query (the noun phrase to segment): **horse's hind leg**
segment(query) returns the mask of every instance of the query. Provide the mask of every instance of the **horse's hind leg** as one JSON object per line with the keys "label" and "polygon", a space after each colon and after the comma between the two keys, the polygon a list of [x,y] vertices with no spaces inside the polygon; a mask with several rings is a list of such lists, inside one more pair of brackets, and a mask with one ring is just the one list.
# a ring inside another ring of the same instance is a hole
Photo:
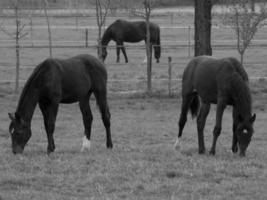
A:
{"label": "horse's hind leg", "polygon": [[86,149],[90,149],[90,143],[91,131],[91,127],[93,119],[93,117],[90,106],[89,101],[89,100],[91,93],[90,94],[81,100],[80,99],[79,106],[82,114],[84,127],[85,129],[85,133],[84,131],[85,137],[84,135],[81,151],[82,152]]}
{"label": "horse's hind leg", "polygon": [[101,113],[103,123],[105,127],[106,131],[106,138],[107,136],[106,144],[107,148],[111,148],[113,147],[110,130],[110,115],[109,106],[108,108],[106,93],[106,89],[102,89],[104,90],[99,90],[94,92],[95,97]]}
{"label": "horse's hind leg", "polygon": [[58,110],[58,102],[39,102],[39,106],[43,115],[44,119],[44,123],[47,135],[48,140],[47,153],[49,154],[55,150],[55,147],[53,135],[55,127],[55,123]]}
{"label": "horse's hind leg", "polygon": [[202,103],[199,114],[197,118],[197,122],[198,138],[199,150],[199,154],[201,154],[205,153],[205,149],[204,136],[203,132],[205,125],[207,116],[210,110],[210,104],[204,103]]}

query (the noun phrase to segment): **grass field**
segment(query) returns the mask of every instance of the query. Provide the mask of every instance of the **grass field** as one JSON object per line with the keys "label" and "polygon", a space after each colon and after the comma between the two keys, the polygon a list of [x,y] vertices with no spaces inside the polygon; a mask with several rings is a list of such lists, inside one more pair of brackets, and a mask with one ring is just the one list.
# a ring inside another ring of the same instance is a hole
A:
{"label": "grass field", "polygon": [[[105,131],[95,101],[91,100],[92,109],[94,116],[92,132],[92,144],[90,152],[80,153],[83,134],[82,118],[77,104],[60,106],[55,133],[56,152],[49,156],[46,155],[47,140],[42,117],[38,107],[35,112],[32,123],[33,134],[23,154],[15,156],[11,153],[10,138],[8,132],[9,121],[7,113],[15,111],[19,95],[12,93],[12,84],[0,84],[0,200],[33,199],[98,199],[160,199],[193,199],[248,199],[267,200],[267,147],[266,129],[267,81],[263,79],[251,80],[251,88],[253,100],[253,111],[258,115],[254,126],[255,134],[249,147],[245,159],[231,153],[232,128],[231,109],[226,109],[223,120],[223,129],[217,145],[217,152],[216,156],[204,155],[198,155],[196,125],[189,117],[183,135],[181,152],[174,151],[173,146],[177,136],[177,123],[180,112],[180,81],[173,82],[174,98],[167,98],[167,83],[154,81],[153,86],[153,96],[147,96],[142,93],[124,96],[115,93],[119,91],[145,90],[145,82],[141,81],[146,77],[146,69],[143,63],[144,53],[140,49],[134,48],[128,51],[129,64],[115,64],[115,50],[110,50],[107,65],[109,79],[142,80],[139,82],[109,82],[109,100],[111,115],[111,129],[114,148],[108,151],[105,146]],[[164,47],[161,62],[153,65],[153,78],[167,78],[167,56],[173,56],[173,78],[180,78],[185,65],[188,61],[187,49]],[[267,51],[263,48],[250,48],[245,58],[245,66],[250,77],[267,77],[266,59]],[[27,79],[33,67],[48,55],[48,49],[22,49],[22,65],[31,66],[21,69],[21,79]],[[12,79],[15,73],[7,67],[15,66],[13,49],[0,48],[0,67],[0,80]],[[205,127],[205,139],[207,151],[211,145],[215,114],[213,106]],[[74,54],[87,53],[96,54],[93,49],[64,49],[54,49],[55,56],[62,57],[67,57]],[[178,34],[172,30],[163,30],[162,40],[182,40],[187,34]],[[235,50],[218,49],[213,52],[216,57],[238,56]],[[81,33],[72,31],[66,36],[64,30],[57,30],[55,37],[59,40],[61,36],[65,41]],[[222,32],[217,30],[215,39],[230,39],[235,37],[226,30]],[[193,16],[182,16],[181,23],[190,24],[193,20]],[[257,34],[257,39],[266,39],[266,28]],[[63,22],[55,19],[54,23],[62,24]],[[45,33],[40,32],[37,36],[44,37]],[[164,17],[160,21],[164,25]]]}

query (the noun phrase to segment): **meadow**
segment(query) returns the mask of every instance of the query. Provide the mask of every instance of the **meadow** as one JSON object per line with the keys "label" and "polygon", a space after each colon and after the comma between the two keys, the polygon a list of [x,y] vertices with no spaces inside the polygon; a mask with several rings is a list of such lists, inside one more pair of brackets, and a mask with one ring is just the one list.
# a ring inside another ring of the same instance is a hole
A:
{"label": "meadow", "polygon": [[[266,59],[267,51],[266,47],[251,47],[245,57],[245,67],[250,77],[255,77],[250,80],[253,103],[253,111],[258,115],[254,125],[255,134],[249,147],[245,159],[231,153],[232,129],[231,108],[227,108],[223,116],[222,134],[218,140],[216,156],[210,156],[207,152],[204,156],[198,154],[196,123],[189,116],[182,139],[182,147],[180,151],[174,151],[173,146],[176,139],[178,130],[177,123],[180,112],[181,97],[180,92],[181,85],[179,80],[173,80],[173,97],[167,97],[167,82],[162,80],[168,77],[168,56],[172,56],[173,78],[180,79],[185,65],[190,59],[187,48],[168,44],[175,44],[179,41],[187,42],[187,29],[175,29],[167,28],[162,30],[163,49],[161,62],[157,64],[153,62],[153,93],[150,97],[144,93],[145,89],[146,65],[143,61],[145,56],[145,50],[135,45],[128,49],[129,64],[125,64],[122,56],[120,65],[116,63],[115,50],[110,47],[106,63],[109,79],[109,102],[111,114],[111,131],[114,147],[111,151],[105,148],[105,131],[94,98],[90,101],[94,118],[92,130],[92,146],[89,152],[80,152],[83,134],[82,117],[80,113],[78,104],[66,105],[61,105],[58,114],[55,133],[56,150],[51,156],[46,155],[47,140],[42,117],[38,107],[35,112],[32,123],[32,130],[33,134],[23,154],[14,156],[11,151],[11,141],[8,131],[9,121],[7,113],[15,111],[19,95],[13,93],[13,83],[1,82],[0,89],[0,200],[19,199],[104,199],[202,199],[267,199],[267,148],[266,127],[267,81],[263,78],[267,76]],[[21,80],[26,80],[34,66],[40,62],[48,56],[48,50],[44,48],[26,48],[21,51],[22,61]],[[0,80],[10,80],[14,79],[15,53],[14,48],[0,47]],[[66,41],[83,41],[84,30],[54,28],[53,36],[55,42]],[[179,14],[172,24],[169,17],[159,16],[154,19],[163,26],[187,26],[193,24],[193,16]],[[97,54],[94,48],[65,48],[53,48],[55,57],[67,57],[75,54],[84,53]],[[207,151],[211,145],[215,114],[214,105],[207,120],[205,131],[205,139]],[[213,41],[227,40],[231,41],[236,38],[230,29],[222,29],[213,28]],[[238,57],[236,50],[223,48],[214,48],[214,56],[218,57],[233,56]],[[57,17],[51,22],[56,26],[74,24],[75,19]],[[45,29],[36,28],[34,34],[34,41],[45,40],[47,36]],[[256,35],[256,40],[267,40],[266,27]],[[92,28],[89,40],[94,41],[97,33]],[[78,22],[82,25],[95,23],[84,19]],[[213,24],[220,26],[219,17],[215,16]],[[0,37],[2,41],[9,39],[1,33]],[[36,24],[42,25],[41,19],[36,19]],[[31,43],[30,37],[22,42]],[[143,90],[134,94],[128,91]],[[129,92],[123,95],[119,92]]]}

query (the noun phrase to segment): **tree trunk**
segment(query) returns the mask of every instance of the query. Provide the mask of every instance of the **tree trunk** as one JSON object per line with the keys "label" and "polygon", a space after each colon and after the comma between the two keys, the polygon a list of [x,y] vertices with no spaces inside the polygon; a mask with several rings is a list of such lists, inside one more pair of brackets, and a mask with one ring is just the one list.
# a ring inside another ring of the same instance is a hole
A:
{"label": "tree trunk", "polygon": [[204,55],[212,55],[211,40],[211,18],[212,0],[195,0],[195,56]]}
{"label": "tree trunk", "polygon": [[20,33],[19,29],[20,23],[18,13],[18,7],[17,3],[15,9],[16,25],[16,34],[15,38],[16,46],[16,70],[15,87],[15,93],[18,93],[19,85],[19,76],[20,60],[20,51],[19,53],[20,49],[19,42],[20,36],[19,38]]}
{"label": "tree trunk", "polygon": [[244,52],[240,52],[240,61],[242,66],[243,66],[244,58]]}

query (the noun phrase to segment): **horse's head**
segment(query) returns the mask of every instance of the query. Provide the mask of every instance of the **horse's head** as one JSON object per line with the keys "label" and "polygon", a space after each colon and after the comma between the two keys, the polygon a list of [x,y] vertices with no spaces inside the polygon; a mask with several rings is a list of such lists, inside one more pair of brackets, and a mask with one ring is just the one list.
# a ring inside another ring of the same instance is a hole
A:
{"label": "horse's head", "polygon": [[237,140],[240,151],[240,156],[245,156],[246,150],[250,142],[254,131],[253,126],[253,124],[256,118],[256,117],[255,113],[254,115],[247,118],[248,119],[244,119],[240,117],[238,126],[237,124],[236,132]]}
{"label": "horse's head", "polygon": [[12,149],[12,150],[14,154],[21,153],[23,152],[24,148],[31,136],[31,130],[29,126],[26,123],[17,113],[13,114],[9,113],[9,118],[10,116],[11,122],[9,127],[9,131],[11,135]]}

